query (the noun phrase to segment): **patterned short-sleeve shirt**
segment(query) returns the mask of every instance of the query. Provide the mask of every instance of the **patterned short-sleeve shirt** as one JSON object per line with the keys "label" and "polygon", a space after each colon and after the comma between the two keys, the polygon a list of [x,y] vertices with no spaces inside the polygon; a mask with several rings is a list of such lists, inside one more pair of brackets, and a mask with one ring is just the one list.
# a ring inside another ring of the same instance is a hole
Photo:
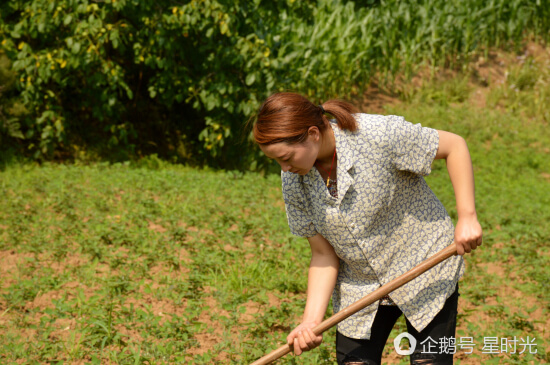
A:
{"label": "patterned short-sleeve shirt", "polygon": [[[407,271],[453,242],[454,238],[454,226],[444,207],[428,186],[423,177],[431,172],[431,164],[438,150],[439,138],[436,130],[409,123],[403,117],[357,114],[358,131],[339,130],[335,123],[331,123],[336,142],[338,194],[336,198],[330,195],[319,173],[314,167],[304,176],[288,172],[282,172],[282,188],[291,233],[303,237],[311,237],[319,233],[330,242],[341,261],[336,285],[333,294],[333,304],[335,313],[351,304]],[[464,272],[464,265],[462,256],[454,256],[389,294],[390,297],[418,331],[422,331],[442,308],[447,298],[455,291],[457,282]],[[338,324],[338,331],[349,338],[369,339],[372,325],[379,301]]]}

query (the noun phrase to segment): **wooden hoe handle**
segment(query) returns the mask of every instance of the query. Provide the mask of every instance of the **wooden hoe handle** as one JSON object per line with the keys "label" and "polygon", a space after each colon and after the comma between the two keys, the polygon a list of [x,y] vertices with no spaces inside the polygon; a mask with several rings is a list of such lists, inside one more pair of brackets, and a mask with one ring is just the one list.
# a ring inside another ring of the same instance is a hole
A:
{"label": "wooden hoe handle", "polygon": [[[330,317],[312,329],[313,332],[316,336],[321,334],[335,325],[364,308],[379,300],[386,295],[422,274],[426,271],[452,256],[457,252],[455,243],[453,243],[424,261],[412,269],[382,286],[376,290]],[[291,348],[287,343],[279,348],[264,356],[250,365],[262,365],[269,364],[278,359],[291,352]]]}

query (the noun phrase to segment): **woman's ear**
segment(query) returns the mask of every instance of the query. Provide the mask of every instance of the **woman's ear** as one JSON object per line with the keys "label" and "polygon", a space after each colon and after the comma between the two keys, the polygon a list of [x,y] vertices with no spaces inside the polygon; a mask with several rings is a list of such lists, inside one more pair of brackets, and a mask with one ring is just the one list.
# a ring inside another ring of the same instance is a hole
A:
{"label": "woman's ear", "polygon": [[308,130],[308,138],[312,138],[312,141],[316,142],[320,140],[320,136],[321,134],[319,129],[315,126],[311,126]]}

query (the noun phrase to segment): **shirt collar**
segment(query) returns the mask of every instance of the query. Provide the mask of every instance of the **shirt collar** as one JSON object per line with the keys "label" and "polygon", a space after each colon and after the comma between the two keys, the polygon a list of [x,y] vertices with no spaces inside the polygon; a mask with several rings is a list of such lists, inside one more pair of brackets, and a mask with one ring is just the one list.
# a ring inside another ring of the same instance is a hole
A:
{"label": "shirt collar", "polygon": [[[336,121],[332,120],[331,121],[330,125],[334,133],[336,146],[337,163],[338,200],[334,201],[333,199],[330,203],[340,204],[342,200],[349,188],[354,182],[354,172],[355,158],[354,137],[353,132],[346,130],[342,130],[337,126]],[[317,174],[312,169],[309,173],[305,175],[305,182],[315,187]],[[321,181],[317,186],[325,186]]]}
{"label": "shirt collar", "polygon": [[340,204],[349,188],[354,184],[354,179],[355,151],[354,140],[355,140],[353,132],[346,130],[341,130],[336,123],[331,121],[330,125],[333,129],[336,143],[337,163],[338,162],[337,168],[338,196],[338,204]]}
{"label": "shirt collar", "polygon": [[353,167],[355,163],[354,145],[353,144],[354,140],[352,132],[347,130],[341,130],[337,125],[335,121],[331,121],[330,125],[332,128],[334,133],[336,145],[336,149],[338,165],[338,172],[349,172]]}

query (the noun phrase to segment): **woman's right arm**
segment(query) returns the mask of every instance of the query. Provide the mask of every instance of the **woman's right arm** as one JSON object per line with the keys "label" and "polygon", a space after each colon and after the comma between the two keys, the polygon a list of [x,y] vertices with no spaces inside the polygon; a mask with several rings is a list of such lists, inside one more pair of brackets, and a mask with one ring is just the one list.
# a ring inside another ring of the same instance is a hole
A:
{"label": "woman's right arm", "polygon": [[308,238],[310,244],[312,255],[308,275],[308,280],[307,299],[303,317],[302,323],[291,332],[287,338],[287,343],[292,346],[296,355],[300,355],[303,351],[307,351],[319,346],[322,340],[322,336],[314,336],[312,329],[322,322],[332,293],[336,282],[339,266],[339,259],[328,241],[321,234],[316,234],[315,236]]}

